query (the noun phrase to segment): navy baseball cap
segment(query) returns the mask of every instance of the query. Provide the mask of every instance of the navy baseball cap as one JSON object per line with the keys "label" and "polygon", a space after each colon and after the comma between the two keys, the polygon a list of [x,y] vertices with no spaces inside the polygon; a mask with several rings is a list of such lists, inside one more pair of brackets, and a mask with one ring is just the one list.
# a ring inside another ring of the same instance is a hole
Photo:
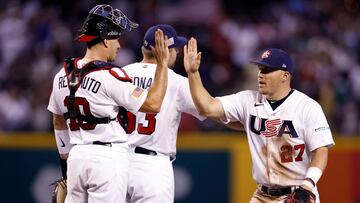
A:
{"label": "navy baseball cap", "polygon": [[188,40],[187,38],[180,36],[178,36],[176,31],[175,30],[171,25],[164,24],[160,24],[151,27],[147,30],[144,36],[143,46],[147,49],[151,49],[150,46],[155,46],[155,33],[157,30],[158,29],[162,30],[165,36],[166,35],[168,38],[168,48],[178,47],[185,46],[183,45],[187,44]]}
{"label": "navy baseball cap", "polygon": [[266,69],[267,68],[275,70],[282,70],[290,72],[293,75],[295,71],[295,68],[293,63],[289,55],[284,50],[273,48],[271,48],[262,53],[261,58],[262,59],[258,60],[250,61],[251,63],[259,65],[263,65]]}

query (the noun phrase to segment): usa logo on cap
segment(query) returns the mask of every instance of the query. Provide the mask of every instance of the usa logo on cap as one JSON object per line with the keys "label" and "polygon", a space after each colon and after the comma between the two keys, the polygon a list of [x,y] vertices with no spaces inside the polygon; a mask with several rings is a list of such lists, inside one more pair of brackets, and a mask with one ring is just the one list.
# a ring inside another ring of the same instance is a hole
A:
{"label": "usa logo on cap", "polygon": [[265,51],[262,55],[261,58],[268,58],[269,57],[271,53],[270,50]]}
{"label": "usa logo on cap", "polygon": [[292,74],[294,74],[295,68],[291,58],[290,58],[289,54],[288,54],[283,50],[275,48],[270,48],[262,53],[260,60],[254,60],[250,61],[250,62],[255,64],[265,66],[263,67],[275,70],[278,69],[290,72]]}

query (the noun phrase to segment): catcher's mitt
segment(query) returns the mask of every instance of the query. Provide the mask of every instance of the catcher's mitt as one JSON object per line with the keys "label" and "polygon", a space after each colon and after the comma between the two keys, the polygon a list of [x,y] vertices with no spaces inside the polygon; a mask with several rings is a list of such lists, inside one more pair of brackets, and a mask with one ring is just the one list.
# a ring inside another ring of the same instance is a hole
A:
{"label": "catcher's mitt", "polygon": [[54,185],[54,189],[52,193],[52,203],[64,203],[67,193],[67,188],[66,179],[61,179],[56,181],[51,185]]}
{"label": "catcher's mitt", "polygon": [[299,188],[294,191],[294,192],[289,195],[285,201],[285,203],[315,203],[316,195],[311,192],[307,190],[300,187]]}

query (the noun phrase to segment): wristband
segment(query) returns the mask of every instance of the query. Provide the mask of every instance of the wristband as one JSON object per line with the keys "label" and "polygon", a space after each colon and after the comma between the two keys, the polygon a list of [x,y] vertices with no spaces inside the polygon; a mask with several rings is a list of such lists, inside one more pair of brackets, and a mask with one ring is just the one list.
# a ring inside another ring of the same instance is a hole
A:
{"label": "wristband", "polygon": [[316,185],[322,174],[322,170],[320,168],[312,166],[313,167],[309,167],[308,169],[305,177],[311,179],[313,181],[314,185]]}
{"label": "wristband", "polygon": [[56,129],[54,130],[55,138],[59,154],[68,154],[72,146],[70,143],[70,139],[68,129],[64,130],[56,130]]}

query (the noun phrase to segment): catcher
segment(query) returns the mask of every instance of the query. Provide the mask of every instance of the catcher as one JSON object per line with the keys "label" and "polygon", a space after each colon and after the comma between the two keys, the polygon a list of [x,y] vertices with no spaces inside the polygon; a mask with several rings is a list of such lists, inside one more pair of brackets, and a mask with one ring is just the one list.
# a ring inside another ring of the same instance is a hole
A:
{"label": "catcher", "polygon": [[[86,43],[87,47],[85,55],[81,58],[67,58],[62,69],[55,75],[52,92],[49,101],[48,110],[52,112],[56,139],[61,159],[62,170],[64,179],[68,178],[66,182],[67,186],[67,193],[65,201],[69,203],[92,202],[116,203],[125,202],[128,179],[128,169],[129,165],[127,135],[116,118],[122,107],[133,113],[139,112],[159,113],[167,87],[167,66],[169,58],[169,52],[166,42],[167,38],[159,28],[155,33],[155,47],[151,47],[157,60],[156,76],[151,87],[145,90],[132,84],[126,72],[110,62],[114,61],[121,46],[119,40],[121,33],[135,29],[138,25],[128,19],[124,13],[107,4],[100,4],[91,9],[77,38],[79,42]],[[64,193],[59,192],[64,185],[60,180],[53,196],[59,196]]]}

